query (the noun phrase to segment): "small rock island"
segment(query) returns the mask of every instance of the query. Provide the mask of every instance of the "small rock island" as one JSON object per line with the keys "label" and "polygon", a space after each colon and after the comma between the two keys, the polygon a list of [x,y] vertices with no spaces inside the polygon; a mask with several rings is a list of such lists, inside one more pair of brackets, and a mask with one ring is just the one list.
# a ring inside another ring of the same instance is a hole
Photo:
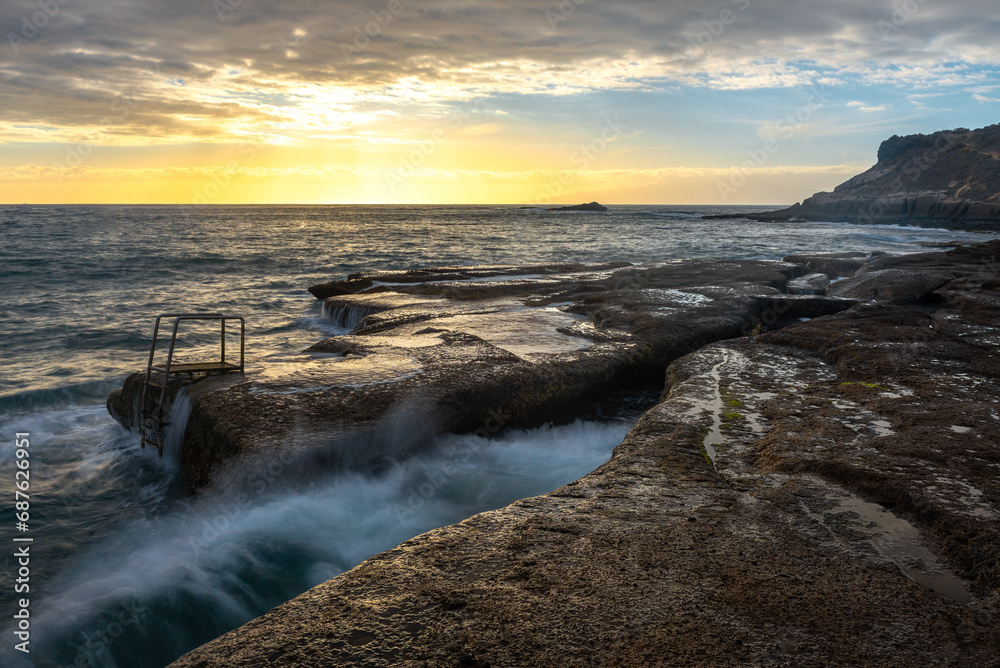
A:
{"label": "small rock island", "polygon": [[595,201],[589,203],[569,206],[549,208],[548,211],[580,211],[605,212],[609,210],[608,208]]}

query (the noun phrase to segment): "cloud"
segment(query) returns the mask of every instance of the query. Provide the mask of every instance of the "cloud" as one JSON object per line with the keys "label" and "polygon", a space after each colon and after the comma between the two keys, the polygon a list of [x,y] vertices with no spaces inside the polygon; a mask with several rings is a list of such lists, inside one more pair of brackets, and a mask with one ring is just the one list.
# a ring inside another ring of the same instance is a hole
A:
{"label": "cloud", "polygon": [[[928,3],[900,19],[889,5],[860,0],[786,2],[782,0],[722,0],[715,4],[654,0],[584,2],[567,14],[556,0],[375,0],[322,2],[307,0],[212,2],[205,0],[72,0],[42,22],[36,0],[6,0],[0,12],[0,102],[0,138],[6,141],[98,141],[111,144],[223,141],[251,132],[287,144],[345,132],[375,131],[388,141],[395,135],[384,122],[387,117],[444,118],[459,104],[501,96],[568,97],[610,91],[624,94],[657,92],[677,88],[748,90],[795,88],[823,80],[831,85],[896,87],[909,90],[982,85],[996,79],[1000,56],[996,33],[994,0],[975,0],[944,6]],[[885,105],[871,104],[858,109],[871,112]]]}
{"label": "cloud", "polygon": [[927,109],[930,107],[924,102],[936,98],[944,97],[947,93],[939,92],[937,93],[920,93],[907,95],[906,98],[908,102],[920,109]]}
{"label": "cloud", "polygon": [[888,106],[884,104],[876,106],[873,106],[860,101],[849,101],[845,105],[867,113],[885,111]]}
{"label": "cloud", "polygon": [[973,98],[978,101],[984,103],[1000,103],[1000,98],[990,97],[977,93],[973,94]]}

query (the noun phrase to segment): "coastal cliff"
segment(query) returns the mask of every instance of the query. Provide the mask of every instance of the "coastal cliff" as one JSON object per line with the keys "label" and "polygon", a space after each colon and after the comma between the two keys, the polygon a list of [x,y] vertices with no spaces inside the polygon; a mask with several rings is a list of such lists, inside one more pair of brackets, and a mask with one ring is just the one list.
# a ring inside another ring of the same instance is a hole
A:
{"label": "coastal cliff", "polygon": [[[815,299],[850,298],[854,306],[793,318],[786,327],[772,328],[790,309],[779,296],[763,311],[744,311],[748,336],[707,344],[670,363],[663,400],[642,418],[603,467],[560,489],[418,536],[313,589],[177,660],[174,667],[274,666],[767,665],[993,665],[1000,654],[1000,452],[1000,421],[996,401],[1000,388],[997,325],[1000,241],[948,251],[896,257],[795,256],[791,275],[833,278]],[[627,311],[621,302],[610,308],[621,318]]]}
{"label": "coastal cliff", "polygon": [[893,136],[882,143],[878,151],[878,162],[870,169],[837,186],[833,192],[820,192],[787,209],[749,216],[764,220],[780,220],[792,218],[819,221],[865,223],[894,223],[925,226],[991,230],[1000,229],[1000,124],[976,130],[960,129],[938,132],[928,135]]}

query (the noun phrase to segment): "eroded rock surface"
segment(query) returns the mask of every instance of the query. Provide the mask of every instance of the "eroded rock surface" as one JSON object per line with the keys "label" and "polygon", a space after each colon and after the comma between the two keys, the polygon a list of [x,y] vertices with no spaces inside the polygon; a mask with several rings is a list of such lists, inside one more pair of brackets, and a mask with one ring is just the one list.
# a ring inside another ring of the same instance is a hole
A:
{"label": "eroded rock surface", "polygon": [[866,301],[854,308],[750,337],[713,343],[670,365],[663,401],[645,415],[603,467],[564,488],[421,535],[372,559],[179,659],[174,666],[387,666],[914,665],[994,666],[1000,656],[1000,273],[996,242],[945,254],[880,260],[874,271],[919,272],[922,263],[953,277],[922,296],[888,303],[875,285],[853,289]]}
{"label": "eroded rock surface", "polygon": [[595,267],[589,267],[576,263],[558,263],[537,265],[490,265],[439,267],[416,270],[382,271],[372,271],[350,274],[347,278],[313,286],[308,289],[317,299],[325,299],[332,296],[354,293],[374,287],[431,282],[479,280],[486,279],[500,280],[510,276],[531,277],[578,272],[586,270],[614,269],[628,266],[628,263],[612,263]]}
{"label": "eroded rock surface", "polygon": [[[546,419],[614,386],[658,380],[669,362],[708,343],[745,334],[768,312],[783,322],[843,310],[856,302],[848,299],[783,295],[788,279],[806,271],[803,266],[786,262],[686,260],[623,268],[618,265],[457,268],[358,274],[339,286],[323,305],[328,318],[352,332],[319,342],[302,354],[251,363],[244,381],[201,396],[191,411],[180,458],[187,482],[196,489],[216,483],[235,468],[277,455],[304,471],[335,467],[368,467],[415,452],[436,433],[475,431],[499,413],[512,425]],[[135,395],[141,390],[141,377],[133,374],[108,400],[109,411],[126,426],[134,424]]]}

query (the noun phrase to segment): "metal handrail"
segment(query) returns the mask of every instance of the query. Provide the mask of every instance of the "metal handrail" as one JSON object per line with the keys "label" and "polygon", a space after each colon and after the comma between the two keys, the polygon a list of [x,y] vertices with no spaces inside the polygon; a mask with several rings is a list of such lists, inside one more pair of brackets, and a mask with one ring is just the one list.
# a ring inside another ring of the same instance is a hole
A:
{"label": "metal handrail", "polygon": [[[155,321],[152,341],[140,403],[139,427],[143,448],[147,440],[142,436],[143,422],[146,412],[146,397],[153,369],[163,373],[163,383],[156,416],[159,429],[163,428],[163,406],[165,402],[168,382],[171,369],[178,330],[181,322],[191,320],[220,320],[220,365],[217,370],[224,371],[238,371],[243,374],[245,367],[245,319],[241,316],[228,316],[218,313],[169,313],[158,315]],[[240,361],[238,367],[226,368],[226,320],[240,320]],[[161,368],[154,365],[160,323],[163,318],[174,318],[174,322],[165,366]],[[158,447],[161,453],[163,447]]]}

